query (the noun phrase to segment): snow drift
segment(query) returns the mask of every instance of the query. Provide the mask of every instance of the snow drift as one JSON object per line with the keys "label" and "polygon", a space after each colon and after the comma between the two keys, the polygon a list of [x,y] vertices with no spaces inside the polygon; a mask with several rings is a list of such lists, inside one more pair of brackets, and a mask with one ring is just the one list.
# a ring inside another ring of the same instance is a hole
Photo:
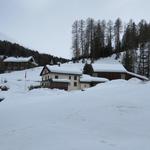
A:
{"label": "snow drift", "polygon": [[[150,131],[149,133],[150,125],[149,117],[150,115],[150,91],[149,93],[150,86],[149,82],[143,82],[137,79],[132,79],[128,81],[122,80],[118,80],[110,81],[106,83],[100,84],[95,87],[82,91],[76,91],[68,92],[59,90],[39,89],[28,91],[25,88],[25,84],[24,77],[25,71],[20,71],[16,72],[10,73],[0,75],[0,78],[7,80],[6,84],[10,87],[10,91],[4,92],[0,91],[0,96],[6,99],[0,103],[0,149],[3,150],[55,150],[107,150],[150,150]],[[41,70],[41,66],[40,68],[31,69],[27,70],[27,77],[26,86],[33,84],[37,84],[40,79],[39,75]]]}

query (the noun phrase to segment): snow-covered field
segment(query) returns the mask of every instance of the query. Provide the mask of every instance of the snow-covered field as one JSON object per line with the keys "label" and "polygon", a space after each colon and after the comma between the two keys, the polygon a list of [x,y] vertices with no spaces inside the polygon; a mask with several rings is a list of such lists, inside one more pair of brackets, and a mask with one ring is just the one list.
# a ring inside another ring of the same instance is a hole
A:
{"label": "snow-covered field", "polygon": [[[10,73],[0,75],[1,81],[5,80],[9,81],[6,84],[10,87],[9,91],[5,92],[0,91],[0,97],[5,97],[4,101],[0,102],[0,150],[142,150],[150,150],[150,83],[148,82],[144,83],[136,79],[132,79],[128,81],[118,80],[110,81],[106,83],[100,84],[95,87],[82,91],[76,91],[68,92],[59,90],[39,89],[28,91],[27,87],[32,84],[39,84],[41,67],[33,69],[30,69],[26,71],[21,71]],[[24,80],[25,72],[26,72],[27,79],[26,84]]]}

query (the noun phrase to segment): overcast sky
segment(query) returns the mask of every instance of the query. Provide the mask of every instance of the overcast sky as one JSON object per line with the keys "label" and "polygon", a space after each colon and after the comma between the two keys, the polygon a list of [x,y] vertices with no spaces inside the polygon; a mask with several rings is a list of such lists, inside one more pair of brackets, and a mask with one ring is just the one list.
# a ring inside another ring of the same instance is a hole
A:
{"label": "overcast sky", "polygon": [[69,58],[71,57],[71,27],[74,20],[79,19],[85,19],[89,17],[96,19],[104,19],[108,20],[110,19],[114,20],[118,17],[122,18],[124,21],[128,21],[131,18],[136,21],[138,21],[141,19],[146,19],[148,22],[150,19],[150,10],[149,8],[150,4],[150,0],[0,0],[0,32],[9,36],[19,43],[27,47],[38,51],[44,53],[55,54],[53,55]]}

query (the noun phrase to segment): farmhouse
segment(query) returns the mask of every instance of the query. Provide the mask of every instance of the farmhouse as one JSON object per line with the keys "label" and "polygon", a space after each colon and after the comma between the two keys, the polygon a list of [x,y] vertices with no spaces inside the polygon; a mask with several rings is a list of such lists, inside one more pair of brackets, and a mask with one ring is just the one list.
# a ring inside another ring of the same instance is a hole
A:
{"label": "farmhouse", "polygon": [[44,66],[40,74],[42,77],[41,86],[45,88],[51,88],[51,89],[55,88],[67,90],[82,90],[86,88],[89,88],[96,85],[97,84],[106,82],[110,80],[119,79],[123,79],[127,80],[131,78],[137,78],[141,80],[148,80],[147,78],[137,74],[127,71],[123,66],[123,65],[118,62],[112,63],[114,62],[108,63],[102,63],[84,64],[86,65],[82,64],[78,63],[79,64],[65,64],[52,66],[48,65]]}
{"label": "farmhouse", "polygon": [[78,70],[76,70],[73,68],[70,69],[65,67],[59,66],[52,66],[46,65],[41,72],[42,79],[42,83],[41,83],[43,87],[52,88],[52,89],[55,88],[69,90],[76,90],[80,89],[80,77],[82,74],[82,72]]}
{"label": "farmhouse", "polygon": [[92,86],[94,86],[99,83],[103,83],[107,81],[108,81],[108,79],[102,78],[98,78],[92,77],[88,75],[82,75],[82,71],[79,70],[81,69],[76,69],[72,67],[73,68],[61,66],[52,66],[46,65],[42,70],[40,75],[42,76],[42,81],[41,83],[42,87],[49,88],[53,89],[54,88],[62,89],[70,91],[71,90],[78,90],[88,88]]}
{"label": "farmhouse", "polygon": [[5,71],[9,71],[22,70],[30,68],[37,66],[37,65],[33,57],[31,56],[29,57],[7,57],[7,58],[3,60],[3,67]]}

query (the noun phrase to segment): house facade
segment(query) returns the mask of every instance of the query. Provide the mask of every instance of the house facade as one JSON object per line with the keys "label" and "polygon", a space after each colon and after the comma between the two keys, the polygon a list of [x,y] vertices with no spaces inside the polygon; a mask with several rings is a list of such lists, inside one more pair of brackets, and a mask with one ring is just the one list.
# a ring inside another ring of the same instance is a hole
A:
{"label": "house facade", "polygon": [[62,89],[67,90],[79,90],[80,88],[80,76],[83,74],[79,71],[75,71],[75,70],[73,71],[68,69],[67,71],[66,68],[65,68],[58,66],[50,66],[48,65],[44,67],[40,75],[42,76],[42,81],[41,83],[42,87],[51,88],[53,89],[54,88]]}

